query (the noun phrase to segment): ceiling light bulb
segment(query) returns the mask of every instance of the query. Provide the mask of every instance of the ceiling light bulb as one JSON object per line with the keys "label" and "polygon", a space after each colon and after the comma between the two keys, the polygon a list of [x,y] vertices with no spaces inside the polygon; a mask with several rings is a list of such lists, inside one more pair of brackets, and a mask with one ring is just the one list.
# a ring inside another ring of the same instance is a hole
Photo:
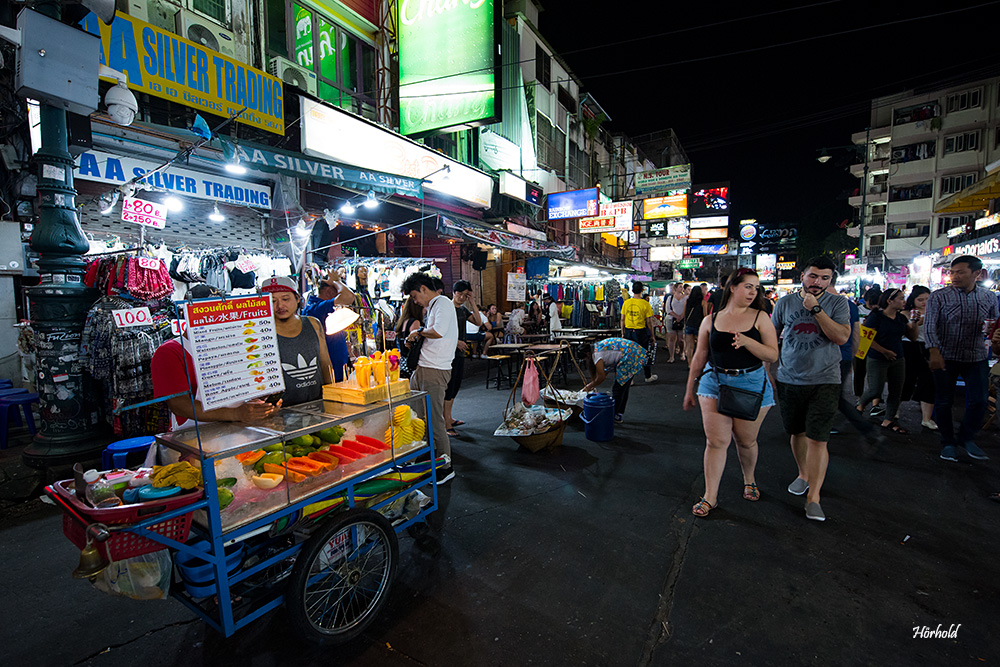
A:
{"label": "ceiling light bulb", "polygon": [[243,175],[247,173],[247,169],[241,165],[240,157],[238,151],[234,155],[232,161],[226,164],[225,168],[227,172],[237,175]]}
{"label": "ceiling light bulb", "polygon": [[376,197],[374,192],[370,191],[367,195],[364,204],[365,207],[370,208],[374,208],[379,206],[379,202]]}
{"label": "ceiling light bulb", "polygon": [[99,197],[100,211],[101,215],[107,215],[111,213],[119,198],[119,191],[117,189],[104,193]]}
{"label": "ceiling light bulb", "polygon": [[355,212],[355,208],[350,201],[345,201],[343,205],[341,206],[340,211],[347,215],[353,214]]}
{"label": "ceiling light bulb", "polygon": [[183,202],[177,197],[172,195],[167,197],[162,201],[169,211],[176,212],[183,210]]}
{"label": "ceiling light bulb", "polygon": [[216,203],[213,207],[213,212],[208,216],[211,221],[216,222],[221,222],[225,220],[225,215],[221,214]]}

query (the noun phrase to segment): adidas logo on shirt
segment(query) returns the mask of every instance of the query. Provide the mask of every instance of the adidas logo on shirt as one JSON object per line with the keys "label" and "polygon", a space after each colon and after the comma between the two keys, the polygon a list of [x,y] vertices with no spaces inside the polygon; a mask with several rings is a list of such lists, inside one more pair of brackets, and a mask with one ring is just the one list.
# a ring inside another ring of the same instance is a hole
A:
{"label": "adidas logo on shirt", "polygon": [[304,380],[311,377],[317,373],[318,369],[318,358],[314,357],[308,364],[300,353],[297,358],[297,365],[282,363],[281,365],[283,369],[288,375],[297,380]]}

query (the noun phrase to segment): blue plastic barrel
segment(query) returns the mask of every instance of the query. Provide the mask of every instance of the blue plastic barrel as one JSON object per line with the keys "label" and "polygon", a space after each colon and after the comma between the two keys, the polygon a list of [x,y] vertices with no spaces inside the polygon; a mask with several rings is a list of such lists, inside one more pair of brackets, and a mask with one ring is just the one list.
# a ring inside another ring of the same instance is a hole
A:
{"label": "blue plastic barrel", "polygon": [[585,396],[583,413],[581,417],[585,424],[585,435],[587,439],[596,442],[605,442],[611,440],[614,436],[614,398],[608,393],[592,393]]}

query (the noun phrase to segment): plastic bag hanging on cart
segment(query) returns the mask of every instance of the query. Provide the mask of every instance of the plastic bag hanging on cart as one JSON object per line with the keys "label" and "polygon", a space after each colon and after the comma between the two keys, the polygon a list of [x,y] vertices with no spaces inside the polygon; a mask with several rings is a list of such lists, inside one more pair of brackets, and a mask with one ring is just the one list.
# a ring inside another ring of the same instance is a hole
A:
{"label": "plastic bag hanging on cart", "polygon": [[112,561],[104,571],[94,581],[94,587],[103,592],[139,600],[149,600],[164,599],[168,598],[172,569],[172,560],[168,549],[157,551],[117,561]]}

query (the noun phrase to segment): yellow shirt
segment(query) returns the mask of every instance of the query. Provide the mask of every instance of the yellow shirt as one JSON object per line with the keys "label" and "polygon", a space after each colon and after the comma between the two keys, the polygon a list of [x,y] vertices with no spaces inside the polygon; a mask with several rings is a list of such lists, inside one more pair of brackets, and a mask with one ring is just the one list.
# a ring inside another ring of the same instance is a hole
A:
{"label": "yellow shirt", "polygon": [[625,301],[622,308],[622,316],[625,329],[641,329],[646,328],[646,319],[653,316],[653,312],[650,304],[645,299],[632,297]]}

